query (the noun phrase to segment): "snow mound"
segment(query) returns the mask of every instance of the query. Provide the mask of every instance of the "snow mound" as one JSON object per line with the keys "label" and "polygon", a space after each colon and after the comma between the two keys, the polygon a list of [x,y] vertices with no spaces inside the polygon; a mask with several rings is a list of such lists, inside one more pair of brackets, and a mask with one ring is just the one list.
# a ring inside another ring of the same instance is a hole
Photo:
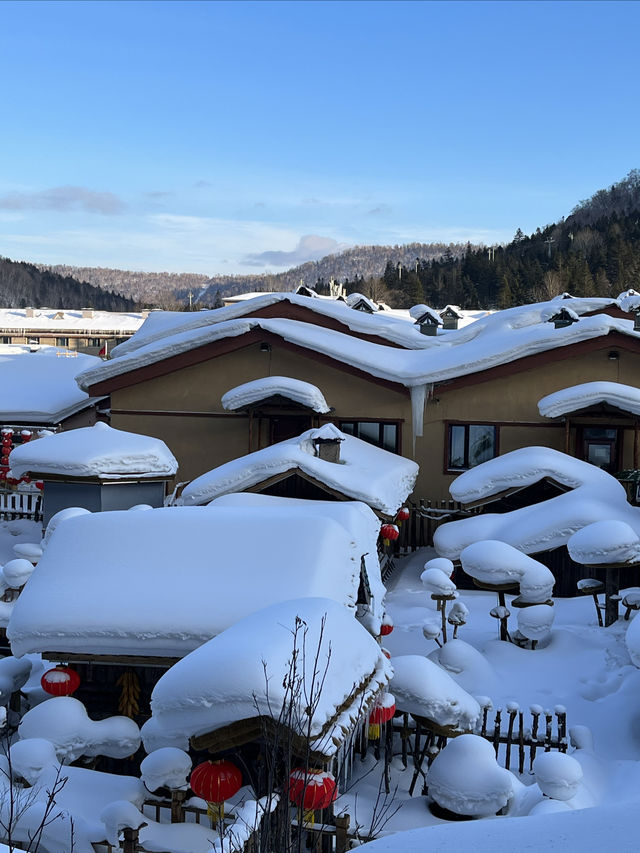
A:
{"label": "snow mound", "polygon": [[115,429],[99,421],[93,426],[66,431],[21,445],[11,452],[10,463],[14,476],[20,477],[29,472],[82,477],[99,477],[105,479],[115,479],[126,476],[147,477],[171,477],[177,472],[178,464],[164,442],[155,438]]}
{"label": "snow mound", "polygon": [[50,741],[54,746],[59,761],[70,764],[82,755],[89,756],[103,755],[115,758],[124,758],[136,752],[141,743],[140,732],[134,721],[127,717],[117,716],[97,721],[90,720],[83,704],[72,697],[55,697],[35,706],[24,715],[20,723],[18,733],[21,740],[33,738],[43,738]]}
{"label": "snow mound", "polygon": [[528,602],[543,602],[551,597],[555,580],[551,571],[543,565],[505,542],[494,540],[484,540],[468,546],[459,554],[464,571],[478,581],[493,585],[502,585],[517,582],[519,586],[522,598]]}
{"label": "snow mound", "polygon": [[587,565],[595,565],[617,563],[635,563],[640,562],[640,538],[634,529],[628,524],[623,521],[613,520],[606,520],[592,523],[573,534],[567,544],[570,555],[574,561]]}
{"label": "snow mound", "polygon": [[453,595],[456,591],[456,586],[447,573],[446,575],[440,568],[428,568],[420,574],[420,579],[424,587],[433,594],[446,596]]}
{"label": "snow mound", "polygon": [[493,745],[483,738],[472,734],[465,734],[450,740],[447,745],[436,757],[427,774],[428,794],[441,806],[459,815],[484,816],[494,815],[506,805],[514,791],[514,777],[510,772],[497,764]]}
{"label": "snow mound", "polygon": [[389,688],[395,697],[397,710],[406,712],[424,717],[443,727],[448,727],[461,732],[467,732],[473,729],[481,711],[478,702],[469,694],[443,669],[427,658],[419,655],[402,655],[393,657],[393,668],[394,674]]}
{"label": "snow mound", "polygon": [[615,478],[595,466],[547,448],[531,447],[513,451],[482,464],[464,473],[451,484],[451,495],[464,502],[486,500],[513,489],[520,489],[546,479],[571,490],[542,502],[504,513],[486,513],[440,525],[433,536],[437,553],[456,560],[465,547],[480,540],[500,540],[527,554],[553,549],[564,545],[574,533],[593,522],[610,519],[627,522],[634,530],[640,532],[640,510],[628,504],[625,489]]}
{"label": "snow mound", "polygon": [[326,414],[330,409],[320,389],[310,383],[284,376],[271,376],[251,381],[238,386],[225,393],[221,400],[224,410],[235,411],[251,405],[276,395],[289,399],[316,412]]}
{"label": "snow mound", "polygon": [[188,786],[188,779],[192,766],[191,758],[184,750],[173,747],[164,747],[150,753],[141,763],[141,777],[146,787],[152,792],[161,787],[167,787],[173,790],[186,790]]}
{"label": "snow mound", "polygon": [[535,760],[533,769],[537,783],[544,795],[556,800],[565,801],[572,799],[576,794],[583,776],[583,770],[581,764],[574,758],[563,753],[550,751],[545,753],[539,753]]}
{"label": "snow mound", "polygon": [[555,608],[545,604],[540,604],[524,608],[518,610],[517,621],[518,625],[518,629],[522,635],[528,639],[537,641],[542,639],[548,635],[553,624]]}

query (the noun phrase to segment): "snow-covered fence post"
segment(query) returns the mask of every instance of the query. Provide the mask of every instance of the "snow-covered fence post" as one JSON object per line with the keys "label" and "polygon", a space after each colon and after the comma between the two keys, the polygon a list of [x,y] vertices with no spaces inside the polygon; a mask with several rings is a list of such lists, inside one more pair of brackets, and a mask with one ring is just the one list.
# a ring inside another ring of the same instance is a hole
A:
{"label": "snow-covered fence post", "polygon": [[540,715],[542,714],[542,708],[538,705],[532,705],[529,709],[533,719],[532,728],[530,752],[530,763],[529,770],[532,771],[535,758]]}
{"label": "snow-covered fence post", "polygon": [[336,816],[334,820],[336,830],[335,833],[336,842],[335,853],[346,853],[349,848],[349,840],[348,833],[350,822],[350,816],[346,814],[340,816]]}
{"label": "snow-covered fence post", "polygon": [[507,705],[507,709],[509,717],[506,748],[505,765],[506,770],[510,768],[511,750],[513,733],[516,716],[518,712],[518,707],[517,703],[509,702]]}
{"label": "snow-covered fence post", "polygon": [[139,841],[139,829],[125,828],[123,832],[123,853],[138,853],[139,847],[138,845]]}

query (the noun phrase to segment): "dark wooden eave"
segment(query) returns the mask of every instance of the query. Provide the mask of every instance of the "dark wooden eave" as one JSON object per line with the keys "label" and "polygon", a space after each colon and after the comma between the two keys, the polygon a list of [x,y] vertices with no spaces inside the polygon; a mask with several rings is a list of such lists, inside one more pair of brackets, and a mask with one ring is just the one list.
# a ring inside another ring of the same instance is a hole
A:
{"label": "dark wooden eave", "polygon": [[404,385],[381,378],[346,363],[339,358],[339,354],[334,358],[290,342],[273,333],[255,327],[242,335],[216,340],[149,364],[103,380],[89,386],[89,395],[105,395],[121,389],[130,387],[216,358],[260,343],[268,343],[293,352],[298,355],[330,366],[344,373],[350,374],[408,397],[410,392]]}
{"label": "dark wooden eave", "polygon": [[171,657],[126,655],[112,654],[105,655],[88,652],[84,653],[74,653],[55,651],[46,651],[41,653],[44,659],[52,662],[98,664],[149,667],[156,667],[167,669],[177,663],[180,658]]}

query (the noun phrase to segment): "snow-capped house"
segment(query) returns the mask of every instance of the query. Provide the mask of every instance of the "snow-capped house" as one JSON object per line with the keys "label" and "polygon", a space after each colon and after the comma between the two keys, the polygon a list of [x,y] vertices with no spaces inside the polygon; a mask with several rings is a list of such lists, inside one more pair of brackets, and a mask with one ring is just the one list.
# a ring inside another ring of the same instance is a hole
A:
{"label": "snow-capped house", "polygon": [[[251,744],[263,745],[277,735],[277,728],[288,730],[279,736],[280,744],[290,744],[292,765],[309,762],[311,766],[331,769],[336,777],[340,777],[340,762],[346,757],[355,728],[364,724],[375,699],[391,678],[392,668],[375,639],[334,600],[314,597],[282,602],[250,614],[176,663],[156,684],[151,699],[152,718],[142,729],[147,750],[167,745],[219,754],[231,748],[239,750]],[[265,794],[264,761],[253,767],[253,784],[258,794]],[[252,773],[250,759],[241,762]]]}
{"label": "snow-capped house", "polygon": [[[304,430],[298,429],[284,436],[278,427],[279,412],[271,410],[249,440],[249,412],[225,410],[220,400],[227,391],[242,384],[272,376],[290,377],[319,388],[331,412],[316,412],[318,425],[330,422],[343,431],[415,460],[421,466],[415,496],[441,500],[448,498],[449,485],[459,473],[509,450],[534,445],[566,449],[564,424],[541,415],[536,404],[543,397],[567,387],[594,381],[634,385],[640,365],[640,332],[634,329],[633,307],[628,298],[561,298],[493,313],[436,336],[423,335],[415,324],[386,312],[368,314],[331,300],[305,298],[289,294],[267,294],[225,308],[193,315],[152,313],[139,332],[113,352],[113,359],[79,376],[80,386],[94,394],[112,394],[112,424],[164,439],[178,460],[186,480],[231,460]],[[614,423],[612,454],[624,469],[633,467],[633,439],[628,422]],[[583,422],[570,432],[570,454],[588,460],[588,445],[603,422]],[[562,310],[572,312],[579,320],[558,328],[549,319]]]}
{"label": "snow-capped house", "polygon": [[117,714],[123,686],[117,679],[131,672],[141,689],[140,716],[148,715],[148,696],[158,676],[177,660],[257,609],[288,599],[318,596],[335,600],[354,615],[359,604],[379,628],[384,590],[380,578],[376,549],[379,521],[363,503],[264,503],[260,505],[168,508],[91,513],[71,517],[58,525],[12,613],[7,631],[14,656],[40,652],[47,660],[68,662],[79,670],[83,683],[77,695],[92,710]]}
{"label": "snow-capped house", "polygon": [[44,483],[43,498],[43,523],[45,527],[53,516],[62,509],[79,506],[94,512],[126,509],[141,504],[157,507],[163,506],[167,485],[177,471],[177,462],[164,443],[159,439],[114,429],[102,422],[90,427],[70,430],[31,441],[13,450],[10,456],[11,469],[15,477],[29,476]]}
{"label": "snow-capped house", "polygon": [[94,424],[96,419],[96,408],[104,395],[90,396],[78,387],[75,378],[77,374],[100,365],[102,360],[94,356],[47,346],[26,346],[0,345],[0,378],[2,389],[0,400],[0,425],[5,429],[12,429],[18,437],[21,430],[36,431],[42,429],[59,430]]}
{"label": "snow-capped house", "polygon": [[394,517],[412,491],[418,471],[416,463],[339,431],[334,425],[327,424],[319,429],[312,429],[292,439],[275,444],[227,463],[195,479],[183,490],[180,501],[184,505],[203,505],[222,495],[243,491],[256,492],[293,498],[307,498],[363,501],[381,517],[388,520]]}

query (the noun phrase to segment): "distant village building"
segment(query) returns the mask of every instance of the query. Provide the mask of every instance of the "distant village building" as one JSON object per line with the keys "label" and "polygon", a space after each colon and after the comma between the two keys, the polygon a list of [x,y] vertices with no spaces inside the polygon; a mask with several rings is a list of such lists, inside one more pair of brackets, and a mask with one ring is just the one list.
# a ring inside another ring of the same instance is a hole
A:
{"label": "distant village building", "polygon": [[112,347],[128,339],[139,329],[149,312],[133,313],[100,311],[89,308],[74,310],[24,307],[22,308],[0,309],[0,344],[44,345],[62,347],[77,351],[98,355],[106,355]]}

